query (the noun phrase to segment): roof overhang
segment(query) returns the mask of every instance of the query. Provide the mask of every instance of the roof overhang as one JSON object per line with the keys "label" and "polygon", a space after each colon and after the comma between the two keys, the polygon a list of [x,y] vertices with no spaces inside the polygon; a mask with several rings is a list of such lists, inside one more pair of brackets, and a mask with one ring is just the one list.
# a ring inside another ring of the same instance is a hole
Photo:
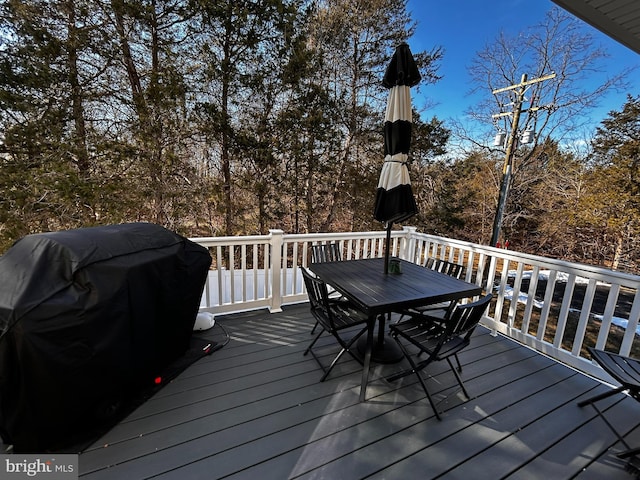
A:
{"label": "roof overhang", "polygon": [[551,0],[556,4],[604,33],[637,53],[640,53],[640,1],[636,0]]}

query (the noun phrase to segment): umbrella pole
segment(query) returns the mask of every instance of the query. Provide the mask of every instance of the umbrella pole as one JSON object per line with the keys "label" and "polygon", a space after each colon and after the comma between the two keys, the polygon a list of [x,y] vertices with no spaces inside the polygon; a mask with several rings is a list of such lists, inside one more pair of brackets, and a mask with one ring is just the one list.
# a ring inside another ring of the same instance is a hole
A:
{"label": "umbrella pole", "polygon": [[386,239],[385,252],[384,273],[384,274],[388,274],[389,256],[390,242],[391,232],[392,222],[388,222],[387,225]]}

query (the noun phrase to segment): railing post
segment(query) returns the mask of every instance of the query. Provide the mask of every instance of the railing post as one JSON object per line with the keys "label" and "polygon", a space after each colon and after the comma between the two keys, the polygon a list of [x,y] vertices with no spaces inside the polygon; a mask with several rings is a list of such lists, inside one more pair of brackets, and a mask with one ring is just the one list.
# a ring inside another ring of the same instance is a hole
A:
{"label": "railing post", "polygon": [[271,300],[270,313],[276,313],[281,312],[283,300],[282,295],[282,259],[283,239],[284,231],[279,229],[270,229],[269,231],[271,238],[270,242],[271,250],[270,260],[271,280]]}
{"label": "railing post", "polygon": [[411,262],[415,262],[416,258],[416,252],[415,254],[416,245],[416,241],[415,234],[417,230],[417,227],[409,226],[403,226],[403,239],[402,258]]}

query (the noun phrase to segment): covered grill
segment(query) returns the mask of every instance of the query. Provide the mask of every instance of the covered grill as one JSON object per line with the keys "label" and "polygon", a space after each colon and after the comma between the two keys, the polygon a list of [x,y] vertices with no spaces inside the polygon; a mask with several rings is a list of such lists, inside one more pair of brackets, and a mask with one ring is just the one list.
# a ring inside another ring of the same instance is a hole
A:
{"label": "covered grill", "polygon": [[52,450],[107,423],[132,396],[152,383],[162,370],[182,355],[188,348],[211,258],[206,249],[157,225],[135,223],[30,235],[20,240],[0,258],[0,432],[4,443],[13,444],[16,451],[43,451]]}

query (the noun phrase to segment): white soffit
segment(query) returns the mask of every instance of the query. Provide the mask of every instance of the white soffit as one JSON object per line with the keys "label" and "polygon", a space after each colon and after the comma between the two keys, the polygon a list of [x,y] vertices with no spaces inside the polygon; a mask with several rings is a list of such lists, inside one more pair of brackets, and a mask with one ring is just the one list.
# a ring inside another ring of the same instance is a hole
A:
{"label": "white soffit", "polygon": [[640,0],[551,0],[556,4],[604,33],[637,53],[640,53]]}

